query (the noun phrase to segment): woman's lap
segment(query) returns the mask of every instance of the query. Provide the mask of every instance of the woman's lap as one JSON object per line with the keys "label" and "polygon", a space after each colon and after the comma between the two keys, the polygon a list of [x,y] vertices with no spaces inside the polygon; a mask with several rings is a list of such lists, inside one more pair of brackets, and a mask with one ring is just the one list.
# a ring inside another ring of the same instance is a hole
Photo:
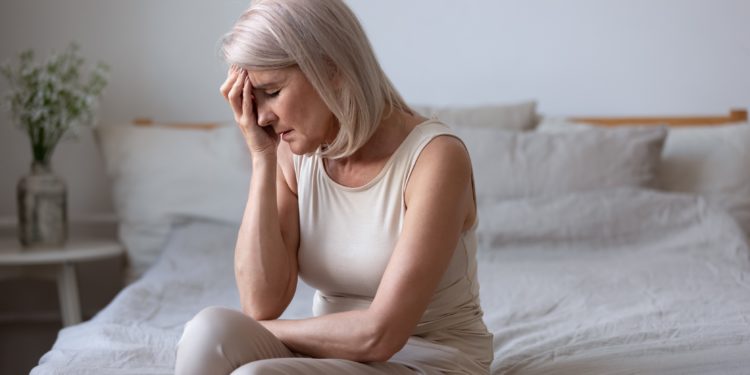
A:
{"label": "woman's lap", "polygon": [[356,374],[370,375],[391,374],[429,374],[426,372],[416,371],[408,367],[401,364],[389,362],[367,363],[362,363],[340,359],[324,359],[300,357],[294,358],[277,358],[254,361],[237,368],[231,375],[245,375],[266,374],[273,375],[277,374],[282,375],[296,375],[317,374],[321,375]]}
{"label": "woman's lap", "polygon": [[389,362],[363,363],[339,359],[320,359],[304,357],[291,351],[271,333],[251,318],[239,311],[221,307],[210,307],[203,310],[187,323],[182,337],[178,343],[175,375],[191,374],[212,375],[287,374],[439,374],[455,372],[476,373],[473,364],[455,348],[442,346],[413,336],[404,348],[393,356]]}

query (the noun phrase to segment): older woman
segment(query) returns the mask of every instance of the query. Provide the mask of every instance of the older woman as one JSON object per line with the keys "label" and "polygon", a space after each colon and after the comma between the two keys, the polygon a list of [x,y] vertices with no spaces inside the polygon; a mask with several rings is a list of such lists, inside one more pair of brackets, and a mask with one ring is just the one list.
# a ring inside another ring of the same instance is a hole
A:
{"label": "older woman", "polygon": [[[215,306],[204,309],[187,324],[177,349],[176,374],[310,374],[487,373],[492,359],[492,337],[484,325],[478,297],[475,252],[476,208],[469,155],[461,141],[442,123],[420,117],[407,106],[383,72],[356,17],[341,0],[256,0],[224,38],[222,51],[231,68],[220,92],[228,100],[254,162],[248,198],[235,249],[235,271],[242,312]],[[277,320],[294,297],[298,276],[317,290],[313,303],[314,318],[298,320]]]}

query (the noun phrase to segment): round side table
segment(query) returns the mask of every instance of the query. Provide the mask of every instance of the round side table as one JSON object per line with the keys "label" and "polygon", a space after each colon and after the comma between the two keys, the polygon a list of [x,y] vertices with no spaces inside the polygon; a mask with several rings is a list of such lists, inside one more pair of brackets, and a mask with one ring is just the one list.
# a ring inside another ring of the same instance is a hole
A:
{"label": "round side table", "polygon": [[56,280],[57,284],[63,325],[67,327],[81,322],[82,318],[75,267],[76,263],[96,260],[113,257],[123,256],[125,250],[117,241],[108,239],[86,238],[70,238],[65,245],[55,248],[25,249],[16,238],[0,238],[0,278],[18,277],[24,275],[31,275]]}

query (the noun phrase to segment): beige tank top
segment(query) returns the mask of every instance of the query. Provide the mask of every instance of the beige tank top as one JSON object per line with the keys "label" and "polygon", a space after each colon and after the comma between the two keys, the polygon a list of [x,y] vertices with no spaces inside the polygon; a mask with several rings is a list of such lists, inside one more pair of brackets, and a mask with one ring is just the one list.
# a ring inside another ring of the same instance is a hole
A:
{"label": "beige tank top", "polygon": [[[433,138],[442,135],[455,136],[449,127],[434,120],[428,120],[413,129],[390,158],[377,176],[364,186],[352,188],[341,185],[332,180],[325,171],[322,158],[316,155],[294,156],[294,166],[297,179],[300,227],[299,274],[306,283],[317,289],[313,304],[313,311],[316,316],[331,313],[367,308],[373,299],[402,229],[405,214],[404,193],[411,172],[420,153]],[[482,311],[479,302],[477,277],[475,223],[472,228],[462,233],[451,261],[413,335],[423,336],[431,332],[459,326],[463,327],[472,326],[487,330],[481,322]]]}

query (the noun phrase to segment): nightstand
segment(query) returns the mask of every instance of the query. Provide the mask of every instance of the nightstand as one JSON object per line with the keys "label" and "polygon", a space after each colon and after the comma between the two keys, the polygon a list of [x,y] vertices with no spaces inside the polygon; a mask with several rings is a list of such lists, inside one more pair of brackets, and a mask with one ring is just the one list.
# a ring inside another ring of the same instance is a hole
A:
{"label": "nightstand", "polygon": [[75,267],[77,263],[115,257],[120,257],[124,255],[124,250],[121,244],[112,239],[77,237],[70,238],[64,246],[56,248],[26,249],[21,246],[17,238],[3,235],[0,239],[0,279],[13,277],[28,276],[35,276],[56,280],[62,317],[63,326],[69,326],[82,322],[81,311]]}

